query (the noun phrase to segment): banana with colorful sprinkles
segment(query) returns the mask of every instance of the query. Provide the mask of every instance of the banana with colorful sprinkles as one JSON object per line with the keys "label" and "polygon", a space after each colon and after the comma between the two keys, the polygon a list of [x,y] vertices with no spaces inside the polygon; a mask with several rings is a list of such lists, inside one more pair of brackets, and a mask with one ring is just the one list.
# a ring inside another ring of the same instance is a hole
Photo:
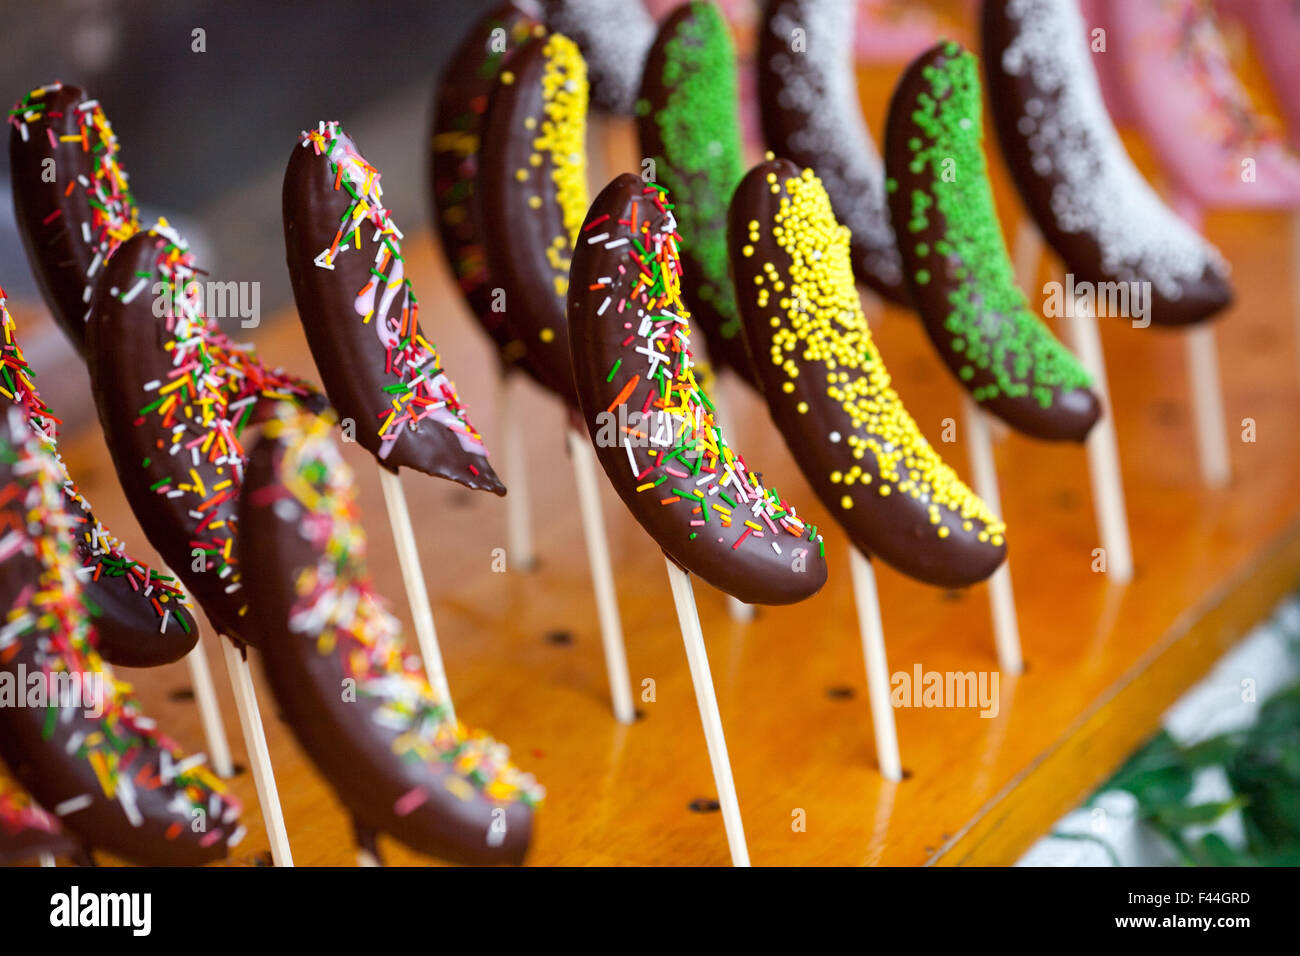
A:
{"label": "banana with colorful sprinkles", "polygon": [[520,864],[530,844],[533,810],[544,794],[531,776],[516,769],[505,746],[458,723],[418,668],[408,664],[398,623],[372,586],[366,567],[366,541],[355,499],[355,480],[332,437],[333,421],[284,407],[253,449],[239,511],[250,602],[266,673],[282,717],[353,818],[358,844],[378,860],[377,834],[386,833],[422,853],[466,864]]}
{"label": "banana with colorful sprinkles", "polygon": [[56,83],[33,90],[10,110],[10,172],[16,223],[32,269],[46,302],[63,332],[84,354],[87,315],[95,282],[114,251],[139,230],[139,218],[126,173],[119,161],[119,143],[101,106],[76,86]]}
{"label": "banana with colorful sprinkles", "polygon": [[327,393],[338,414],[355,422],[356,440],[375,456],[380,466],[395,474],[401,466],[454,481],[470,488],[505,495],[505,488],[489,464],[484,440],[473,426],[437,350],[419,323],[419,306],[402,252],[402,233],[385,203],[379,173],[337,122],[323,122],[301,134],[288,163],[283,186],[283,216],[286,257],[300,320]]}
{"label": "banana with colorful sprinkles", "polygon": [[593,204],[580,233],[574,258],[568,303],[575,380],[583,416],[601,464],[624,503],[660,547],[676,564],[745,603],[781,605],[800,601],[819,591],[826,578],[823,538],[729,446],[714,418],[713,404],[696,380],[690,344],[690,317],[681,300],[681,248],[690,238],[679,235],[670,197],[663,188],[626,173],[608,184]]}
{"label": "banana with colorful sprinkles", "polygon": [[1043,440],[1082,442],[1100,416],[1101,407],[1086,370],[1033,313],[1017,286],[997,219],[982,148],[981,94],[977,59],[955,42],[941,42],[916,59],[901,78],[890,105],[886,136],[886,172],[891,214],[913,302],[939,355],[977,403],[1026,435]]}
{"label": "banana with colorful sprinkles", "polygon": [[0,288],[0,330],[4,331],[0,348],[0,399],[0,406],[19,409],[27,425],[63,469],[63,491],[77,558],[82,562],[79,574],[83,589],[83,601],[95,624],[102,656],[111,663],[133,667],[150,667],[178,661],[193,649],[198,639],[198,631],[188,599],[172,577],[159,573],[132,558],[121,541],[96,519],[86,498],[79,492],[57,451],[59,421],[35,387],[35,376],[17,340],[17,329],[6,302],[4,291]]}
{"label": "banana with colorful sprinkles", "polygon": [[[6,624],[0,632],[0,756],[19,783],[90,851],[103,850],[134,863],[153,866],[198,865],[224,858],[244,837],[239,803],[205,767],[203,755],[187,756],[142,714],[127,685],[117,682],[97,653],[94,628],[84,608],[63,488],[66,473],[48,446],[28,426],[20,410],[11,407],[0,420],[0,611]],[[33,703],[33,686],[47,687],[46,699]],[[11,696],[20,681],[25,705],[17,706]]]}
{"label": "banana with colorful sprinkles", "polygon": [[730,253],[741,312],[773,420],[815,492],[862,553],[878,556],[906,574],[939,587],[962,587],[987,578],[1004,560],[1004,524],[937,454],[904,407],[868,329],[854,281],[848,231],[836,221],[829,198],[818,177],[786,160],[769,160],[749,171],[737,190],[731,206]]}
{"label": "banana with colorful sprinkles", "polygon": [[[92,388],[109,451],[126,498],[150,542],[182,580],[221,634],[243,643],[246,625],[238,556],[235,507],[245,468],[244,433],[282,399],[294,399],[320,409],[325,403],[308,383],[260,365],[251,349],[230,341],[203,312],[203,287],[193,254],[174,231],[163,223],[128,240],[110,260],[93,301],[87,339]],[[154,315],[157,300],[167,305],[161,318]],[[159,300],[150,290],[161,289]]]}

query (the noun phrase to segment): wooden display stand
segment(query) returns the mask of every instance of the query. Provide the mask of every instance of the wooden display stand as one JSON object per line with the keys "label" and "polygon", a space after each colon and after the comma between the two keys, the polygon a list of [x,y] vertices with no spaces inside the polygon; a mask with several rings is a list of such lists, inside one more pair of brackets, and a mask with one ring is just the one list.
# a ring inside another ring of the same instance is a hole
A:
{"label": "wooden display stand", "polygon": [[[1096,540],[1088,479],[1077,449],[1010,438],[997,452],[1026,670],[1020,677],[999,672],[983,592],[940,592],[877,566],[879,597],[889,627],[889,666],[897,686],[932,672],[998,676],[998,708],[926,707],[914,688],[894,711],[906,775],[900,784],[882,779],[864,723],[865,683],[846,540],[814,499],[757,402],[738,402],[728,411],[746,436],[745,455],[825,533],[831,576],[823,592],[802,605],[768,609],[751,623],[733,623],[719,593],[699,588],[699,608],[751,857],[756,865],[1009,863],[1108,775],[1157,727],[1161,712],[1300,580],[1300,438],[1290,286],[1272,288],[1272,254],[1289,239],[1282,219],[1224,215],[1213,238],[1234,263],[1239,302],[1218,326],[1234,479],[1226,490],[1206,489],[1197,474],[1180,345],[1175,338],[1102,321],[1137,571],[1126,586],[1093,569]],[[628,727],[611,721],[600,636],[570,468],[535,469],[530,485],[537,537],[556,558],[529,576],[493,572],[493,549],[505,546],[505,504],[444,482],[420,482],[407,490],[444,654],[456,677],[457,712],[512,746],[516,760],[548,788],[530,861],[537,864],[725,865],[731,862],[687,664],[660,551],[620,508],[608,507],[610,544],[629,651],[629,675],[642,719]],[[266,732],[297,865],[354,865],[349,821],[281,723],[263,686]],[[433,331],[476,421],[493,422],[492,355],[458,302],[428,237],[411,236],[406,259],[438,318]],[[874,333],[903,399],[947,460],[964,469],[966,448],[939,442],[944,418],[961,419],[962,395],[937,362],[920,326],[899,313]],[[374,577],[413,636],[378,479],[364,448],[342,446],[357,476]],[[103,520],[133,541],[143,541],[111,472],[97,427],[67,433],[62,452]],[[172,695],[189,683],[184,663],[128,674],[147,713],[189,750],[203,747],[198,710]],[[308,374],[300,324],[286,313],[265,324],[258,345],[266,360]],[[250,772],[233,779],[249,831],[234,862],[251,863],[269,849]],[[524,437],[532,461],[542,461],[564,420],[559,404],[546,400]],[[428,863],[389,840],[384,851],[392,864]],[[236,713],[227,683],[218,682],[223,714]],[[1242,419],[1253,421],[1254,442],[1242,440]],[[235,763],[250,766],[236,739]]]}

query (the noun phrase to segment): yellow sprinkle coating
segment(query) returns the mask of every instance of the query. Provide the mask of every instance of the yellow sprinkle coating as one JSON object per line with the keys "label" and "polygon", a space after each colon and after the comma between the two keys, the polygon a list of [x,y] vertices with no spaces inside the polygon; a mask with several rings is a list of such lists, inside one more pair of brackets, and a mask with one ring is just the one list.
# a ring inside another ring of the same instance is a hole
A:
{"label": "yellow sprinkle coating", "polygon": [[[562,34],[550,34],[543,48],[545,64],[542,80],[543,92],[543,116],[532,144],[534,152],[530,159],[530,165],[540,166],[543,160],[548,162],[564,227],[564,235],[554,237],[546,252],[548,262],[556,272],[559,295],[565,296],[573,246],[590,204],[586,159],[586,121],[588,106],[588,85],[586,64],[576,44]],[[531,208],[540,208],[542,200],[535,196],[529,199]]]}
{"label": "yellow sprinkle coating", "polygon": [[[939,522],[939,506],[959,515],[963,527],[970,528],[970,518],[985,524],[979,539],[1000,542],[1006,526],[936,453],[904,406],[871,337],[855,285],[849,251],[849,230],[837,223],[821,181],[809,169],[785,182],[771,232],[778,245],[790,256],[791,266],[777,303],[781,311],[772,316],[771,361],[785,371],[790,380],[783,384],[783,392],[791,392],[800,367],[820,366],[825,371],[827,392],[849,416],[854,430],[842,437],[856,460],[871,454],[880,480],[877,491],[884,497],[895,491],[929,503],[931,522],[939,538],[947,538],[950,530]],[[831,472],[832,483],[871,485],[872,474],[855,465],[849,473]],[[763,274],[778,282],[778,270],[770,263],[763,263]],[[750,241],[757,240],[758,222],[750,223]],[[840,506],[850,508],[853,500],[846,493]]]}

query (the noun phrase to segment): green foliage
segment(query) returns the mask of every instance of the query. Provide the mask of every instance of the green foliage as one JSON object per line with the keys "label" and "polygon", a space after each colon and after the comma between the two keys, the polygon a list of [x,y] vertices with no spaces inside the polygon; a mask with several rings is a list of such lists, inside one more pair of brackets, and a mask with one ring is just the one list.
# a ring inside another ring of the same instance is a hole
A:
{"label": "green foliage", "polygon": [[[1137,799],[1140,819],[1174,848],[1181,863],[1191,866],[1300,866],[1300,682],[1273,695],[1260,709],[1257,721],[1249,728],[1213,737],[1189,746],[1180,745],[1163,730],[1135,753],[1100,790],[1126,790]],[[1195,804],[1189,802],[1196,773],[1208,767],[1221,767],[1229,780],[1233,796],[1227,801]],[[1244,848],[1232,848],[1216,833],[1190,837],[1185,828],[1211,824],[1227,813],[1240,809],[1247,841]],[[1293,653],[1300,657],[1300,647],[1294,634],[1290,638]]]}

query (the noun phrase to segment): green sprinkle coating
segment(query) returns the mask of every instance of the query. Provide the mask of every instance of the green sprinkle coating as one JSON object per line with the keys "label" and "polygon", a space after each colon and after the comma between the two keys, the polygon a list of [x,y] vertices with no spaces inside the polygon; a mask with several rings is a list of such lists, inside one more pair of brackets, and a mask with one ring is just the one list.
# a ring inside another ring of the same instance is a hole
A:
{"label": "green sprinkle coating", "polygon": [[[741,332],[740,318],[729,277],[726,232],[728,205],[744,173],[737,107],[738,99],[736,58],[728,28],[717,8],[711,3],[691,3],[691,13],[680,20],[674,37],[666,43],[661,83],[667,92],[666,101],[653,117],[664,152],[654,157],[658,179],[675,198],[675,213],[682,234],[689,237],[689,254],[699,273],[698,297],[722,316],[721,333],[728,340]],[[637,110],[644,116],[651,106],[643,100]]]}
{"label": "green sprinkle coating", "polygon": [[[921,285],[948,270],[962,284],[948,296],[952,310],[945,319],[945,329],[953,335],[952,348],[966,360],[958,375],[968,382],[978,369],[992,374],[994,382],[974,392],[976,401],[986,401],[1002,394],[1012,398],[1030,395],[1044,408],[1053,406],[1057,393],[1089,387],[1091,378],[1030,309],[1017,285],[997,218],[984,157],[981,94],[976,56],[954,46],[945,50],[949,58],[922,71],[930,91],[920,95],[911,117],[921,135],[908,138],[912,172],[930,171],[929,188],[911,191],[907,228],[915,234],[929,227],[931,209],[941,215],[946,225],[944,239],[929,247],[919,242],[915,252],[928,266],[917,271],[914,278]],[[1007,317],[1007,322],[987,322],[990,312]]]}

